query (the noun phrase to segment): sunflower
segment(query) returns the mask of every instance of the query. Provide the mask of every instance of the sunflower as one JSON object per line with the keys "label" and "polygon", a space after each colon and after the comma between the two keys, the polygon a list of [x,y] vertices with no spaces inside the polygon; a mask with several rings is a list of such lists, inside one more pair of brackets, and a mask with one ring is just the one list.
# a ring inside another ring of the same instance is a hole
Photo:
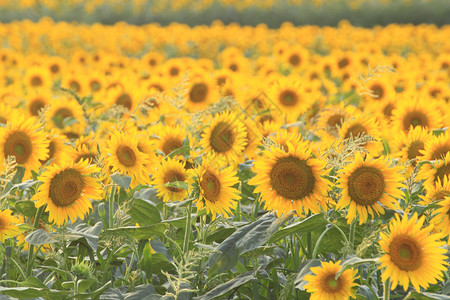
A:
{"label": "sunflower", "polygon": [[164,55],[159,52],[148,52],[142,57],[140,61],[141,61],[142,65],[145,69],[152,70],[153,70],[161,64],[164,60]]}
{"label": "sunflower", "polygon": [[[15,120],[19,115],[23,114],[21,110],[15,108],[8,103],[7,102],[9,101],[4,100],[0,100],[0,110],[0,124],[5,124],[5,125],[9,122]],[[4,101],[6,102],[5,103],[1,103]]]}
{"label": "sunflower", "polygon": [[443,159],[446,155],[446,154],[450,152],[450,132],[448,129],[445,133],[438,136],[430,136],[430,138],[426,140],[423,151],[421,151],[423,155],[423,160],[436,160]]}
{"label": "sunflower", "polygon": [[188,178],[187,172],[185,168],[185,162],[180,161],[172,158],[168,158],[167,160],[162,160],[158,166],[154,174],[153,183],[157,191],[157,195],[161,198],[166,202],[171,201],[181,201],[185,199],[188,195],[186,189],[166,185],[173,182],[186,182]]}
{"label": "sunflower", "polygon": [[299,69],[308,64],[309,57],[309,53],[308,50],[300,46],[290,46],[292,47],[288,47],[284,53],[283,58],[285,62],[286,65],[294,69],[294,70]]}
{"label": "sunflower", "polygon": [[318,213],[320,208],[325,209],[327,204],[325,197],[328,187],[327,181],[323,178],[328,172],[325,170],[326,162],[315,158],[311,158],[311,151],[309,143],[305,141],[300,142],[295,146],[287,140],[287,149],[284,150],[276,146],[271,146],[262,152],[262,158],[256,161],[254,165],[255,176],[249,180],[248,184],[257,186],[253,192],[257,193],[261,192],[262,201],[265,201],[265,209],[274,211],[278,215],[286,214],[295,209],[298,215],[309,212]]}
{"label": "sunflower", "polygon": [[52,102],[50,109],[46,115],[47,124],[50,128],[56,127],[62,129],[68,125],[67,123],[70,118],[75,122],[82,123],[83,117],[83,109],[81,105],[74,99],[66,98],[61,98]]}
{"label": "sunflower", "polygon": [[247,157],[251,159],[255,157],[258,149],[258,147],[262,142],[262,138],[261,133],[255,122],[249,118],[245,118],[242,122],[243,122],[245,128],[246,134],[246,144],[244,149],[244,153]]}
{"label": "sunflower", "polygon": [[436,225],[437,229],[441,231],[442,232],[444,236],[448,236],[450,233],[450,193],[447,193],[447,195],[444,199],[439,202],[438,203],[439,207],[435,211],[436,214],[430,222]]}
{"label": "sunflower", "polygon": [[379,154],[383,149],[383,144],[379,141],[380,139],[379,125],[375,117],[370,117],[366,115],[362,114],[358,114],[352,118],[348,119],[343,122],[342,126],[339,130],[339,136],[344,140],[351,138],[355,139],[364,135],[369,136],[373,139],[364,144],[364,146],[367,151],[375,156]]}
{"label": "sunflower", "polygon": [[422,205],[427,205],[431,203],[437,202],[443,200],[446,196],[450,196],[450,178],[449,176],[445,176],[441,182],[441,178],[437,178],[436,183],[435,185],[431,185],[427,186],[426,192],[425,195],[419,195],[419,196],[422,200],[418,203]]}
{"label": "sunflower", "polygon": [[364,98],[369,101],[373,101],[378,102],[387,99],[393,98],[395,95],[395,90],[394,88],[388,79],[379,77],[369,81],[366,86],[365,89],[370,91],[372,95],[368,95]]}
{"label": "sunflower", "polygon": [[40,93],[26,99],[26,108],[30,116],[39,116],[40,111],[46,106],[50,104],[52,99],[51,95],[48,91],[44,93]]}
{"label": "sunflower", "polygon": [[240,181],[236,175],[237,173],[232,166],[226,166],[224,161],[209,156],[204,158],[201,165],[195,169],[189,170],[191,175],[189,181],[198,195],[195,201],[198,209],[200,210],[204,208],[206,209],[207,213],[212,215],[212,219],[215,219],[218,214],[228,217],[231,213],[234,203],[240,199],[239,192],[236,188],[232,187]]}
{"label": "sunflower", "polygon": [[66,141],[64,137],[56,133],[56,130],[51,130],[48,136],[49,143],[48,148],[49,154],[47,159],[40,161],[44,166],[48,161],[52,160],[51,164],[55,164],[60,165],[65,161],[69,161],[73,158],[74,154],[74,149],[66,144]]}
{"label": "sunflower", "polygon": [[399,131],[395,136],[394,134],[391,145],[393,156],[398,157],[404,161],[414,160],[411,167],[415,167],[417,163],[417,160],[422,160],[424,159],[422,151],[425,147],[425,144],[433,137],[427,130],[422,127],[418,126],[410,129],[406,135],[403,131]]}
{"label": "sunflower", "polygon": [[65,162],[60,166],[56,165],[50,166],[38,178],[42,183],[37,192],[32,198],[36,201],[35,206],[40,207],[47,204],[45,211],[49,212],[49,222],[54,221],[56,225],[64,225],[69,218],[73,223],[79,216],[82,220],[92,206],[90,200],[98,200],[102,199],[102,188],[98,181],[92,177],[92,174],[100,171],[100,169],[94,165],[89,165],[88,160],[83,160],[77,163],[73,162]]}
{"label": "sunflower", "polygon": [[62,74],[63,74],[67,66],[67,61],[62,58],[58,56],[51,56],[53,57],[48,57],[46,60],[46,64],[48,69],[50,73],[53,78],[57,78]]}
{"label": "sunflower", "polygon": [[179,149],[183,146],[186,139],[188,139],[188,135],[185,128],[178,125],[172,126],[160,124],[150,127],[149,134],[157,137],[160,139],[153,139],[153,143],[155,148],[161,151],[166,156]]}
{"label": "sunflower", "polygon": [[392,126],[394,131],[401,131],[408,132],[411,127],[421,126],[430,129],[440,128],[442,124],[442,117],[440,111],[433,105],[434,101],[413,99],[406,96],[398,102],[397,108],[392,111]]}
{"label": "sunflower", "polygon": [[381,263],[380,269],[384,269],[381,277],[383,281],[390,279],[391,283],[391,290],[394,290],[400,283],[406,292],[410,282],[419,294],[420,292],[420,287],[428,288],[429,284],[435,284],[439,280],[443,280],[442,272],[446,272],[448,268],[445,254],[447,250],[439,247],[444,246],[445,242],[440,240],[441,234],[430,234],[434,226],[422,227],[425,220],[424,216],[418,219],[416,212],[409,220],[405,213],[402,218],[397,214],[393,220],[389,223],[389,234],[380,233],[381,239],[379,243],[384,253],[379,259]]}
{"label": "sunflower", "polygon": [[439,185],[445,182],[445,177],[450,177],[450,152],[448,152],[442,160],[435,160],[434,165],[426,164],[422,165],[420,170],[417,176],[417,179],[425,179],[424,186],[426,190],[432,189],[434,185]]}
{"label": "sunflower", "polygon": [[3,243],[8,238],[14,237],[20,233],[19,228],[15,225],[19,222],[18,221],[15,217],[11,215],[12,211],[9,209],[5,209],[7,210],[0,211],[0,241]]}
{"label": "sunflower", "polygon": [[125,133],[120,131],[116,131],[111,134],[110,140],[107,143],[105,151],[108,154],[105,159],[107,166],[111,167],[111,172],[119,172],[131,176],[132,179],[131,188],[139,184],[145,184],[149,183],[149,178],[148,174],[150,163],[149,157],[138,149],[137,144],[137,139],[128,133]]}
{"label": "sunflower", "polygon": [[311,293],[311,300],[331,299],[335,300],[342,299],[347,299],[356,297],[353,287],[358,285],[354,281],[357,272],[350,269],[345,270],[337,279],[336,275],[341,269],[340,260],[335,263],[331,262],[325,262],[321,261],[321,267],[313,267],[309,269],[316,275],[309,274],[304,277],[305,281],[309,281],[305,288],[307,292]]}
{"label": "sunflower", "polygon": [[401,167],[388,167],[389,160],[382,158],[373,159],[369,153],[365,160],[359,151],[357,152],[353,162],[344,167],[340,172],[340,180],[338,187],[342,188],[342,196],[336,206],[336,209],[343,208],[348,206],[347,222],[349,223],[356,218],[356,214],[358,213],[360,225],[368,219],[368,213],[372,216],[377,215],[384,214],[385,211],[381,204],[389,208],[396,209],[397,202],[396,198],[400,198],[402,195],[401,187],[403,187],[402,178],[398,173],[401,171]]}
{"label": "sunflower", "polygon": [[226,112],[216,114],[213,118],[209,126],[206,128],[201,136],[200,146],[204,149],[204,151],[212,153],[213,155],[225,158],[229,162],[236,162],[241,158],[246,145],[246,131],[244,126],[235,112]]}
{"label": "sunflower", "polygon": [[47,159],[49,150],[48,151],[49,142],[46,138],[46,133],[42,130],[40,130],[41,126],[34,117],[25,119],[23,115],[18,117],[13,121],[7,123],[6,128],[0,128],[0,159],[5,159],[9,156],[14,156],[18,165],[22,166],[26,169],[25,174],[25,178],[30,175],[32,170],[37,171],[41,165],[40,161]]}
{"label": "sunflower", "polygon": [[220,97],[218,89],[215,85],[212,79],[204,75],[200,76],[196,75],[191,78],[187,92],[185,107],[191,112],[195,112],[203,110],[209,105],[218,101]]}
{"label": "sunflower", "polygon": [[305,96],[305,92],[301,89],[301,82],[299,78],[293,77],[287,77],[279,80],[274,83],[268,92],[268,96],[273,105],[282,110],[286,117],[288,122],[293,122],[310,107],[312,103],[310,98]]}
{"label": "sunflower", "polygon": [[34,67],[27,68],[24,77],[24,82],[26,86],[26,88],[37,89],[45,89],[47,90],[51,88],[53,83],[50,72],[49,70],[43,67],[37,66],[32,66]]}
{"label": "sunflower", "polygon": [[338,136],[339,129],[343,124],[345,120],[353,115],[359,110],[354,106],[348,106],[346,107],[344,103],[340,101],[339,105],[336,105],[322,108],[320,111],[317,123],[317,127],[320,131],[320,136],[334,139]]}

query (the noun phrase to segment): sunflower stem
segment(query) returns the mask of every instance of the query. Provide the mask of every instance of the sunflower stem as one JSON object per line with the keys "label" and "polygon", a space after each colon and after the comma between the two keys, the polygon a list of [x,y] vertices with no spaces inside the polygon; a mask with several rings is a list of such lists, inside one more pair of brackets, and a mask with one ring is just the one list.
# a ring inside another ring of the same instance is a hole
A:
{"label": "sunflower stem", "polygon": [[338,230],[343,238],[344,238],[346,244],[349,244],[349,241],[346,235],[342,230],[340,227],[335,224],[331,222],[328,222],[328,224],[329,224]]}
{"label": "sunflower stem", "polygon": [[114,206],[114,200],[116,191],[116,187],[117,186],[113,185],[111,191],[109,199],[109,220],[108,222],[109,228],[113,228],[114,218],[113,210]]}
{"label": "sunflower stem", "polygon": [[389,278],[384,282],[383,287],[384,288],[383,295],[383,300],[389,300],[390,298],[390,288],[391,282],[390,284],[390,280]]}
{"label": "sunflower stem", "polygon": [[184,237],[183,254],[187,254],[187,253],[189,249],[190,229],[191,225],[192,204],[192,201],[190,201],[187,208],[187,215],[185,233]]}
{"label": "sunflower stem", "polygon": [[350,226],[349,239],[350,245],[351,243],[352,250],[353,248],[353,247],[355,239],[356,223],[356,218],[354,218]]}
{"label": "sunflower stem", "polygon": [[[34,245],[32,244],[30,244],[28,255],[27,267],[26,274],[27,279],[30,275],[31,277],[32,270],[34,263],[34,258],[33,254],[34,250]],[[36,229],[38,228],[41,217],[44,210],[45,206],[42,206],[37,209],[33,225],[33,228]]]}
{"label": "sunflower stem", "polygon": [[319,237],[316,243],[313,251],[312,256],[313,259],[316,258],[318,250],[322,240],[325,235],[332,227],[333,226],[327,226],[327,227],[322,233]]}

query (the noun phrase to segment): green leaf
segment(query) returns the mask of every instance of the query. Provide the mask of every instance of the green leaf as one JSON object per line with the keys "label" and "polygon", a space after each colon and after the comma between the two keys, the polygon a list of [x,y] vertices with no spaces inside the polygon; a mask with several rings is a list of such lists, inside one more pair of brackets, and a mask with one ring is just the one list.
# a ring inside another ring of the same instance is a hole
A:
{"label": "green leaf", "polygon": [[187,182],[181,181],[172,181],[174,182],[169,182],[164,184],[163,186],[167,187],[171,187],[181,189],[183,189],[187,191],[189,188],[189,184]]}
{"label": "green leaf", "polygon": [[56,232],[52,232],[48,233],[43,229],[37,229],[27,235],[25,239],[26,242],[33,245],[41,245],[53,243],[57,242],[56,238],[57,234]]}
{"label": "green leaf", "polygon": [[201,296],[193,298],[196,300],[205,300],[216,299],[221,296],[222,296],[231,291],[238,288],[251,280],[256,279],[255,275],[256,271],[251,271],[244,273],[229,281],[224,283],[217,286],[213,289]]}
{"label": "green leaf", "polygon": [[131,183],[131,177],[129,176],[118,173],[113,173],[115,174],[110,175],[110,177],[114,183],[125,189],[125,190],[129,188]]}
{"label": "green leaf", "polygon": [[304,287],[308,282],[304,280],[304,277],[309,274],[313,274],[311,270],[309,270],[313,267],[316,267],[321,266],[321,261],[318,259],[311,259],[304,261],[300,266],[300,270],[295,280],[294,284],[295,284],[297,289],[304,290]]}
{"label": "green leaf", "polygon": [[157,224],[142,226],[141,227],[135,226],[127,226],[123,227],[106,229],[102,234],[106,234],[131,236],[137,240],[144,239],[150,239],[155,236],[163,236],[165,231],[168,227],[168,224],[161,223]]}
{"label": "green leaf", "polygon": [[161,299],[161,295],[158,294],[152,284],[147,284],[143,285],[136,286],[132,293],[126,293],[124,299],[127,300],[139,300],[143,299],[148,300],[156,300]]}
{"label": "green leaf", "polygon": [[215,242],[219,243],[223,241],[236,231],[236,229],[232,227],[221,227],[223,228],[219,228],[213,232],[209,234],[208,235],[206,238],[206,243],[209,244]]}
{"label": "green leaf", "polygon": [[138,223],[141,225],[151,225],[161,223],[162,218],[160,212],[152,202],[148,200],[139,199],[135,199],[131,208],[129,211],[129,214],[133,222]]}
{"label": "green leaf", "polygon": [[409,292],[407,296],[403,299],[405,300],[409,299],[420,300],[427,300],[431,299],[436,300],[450,300],[450,296],[439,294],[424,292],[419,293],[415,291],[411,291],[413,292]]}
{"label": "green leaf", "polygon": [[0,287],[0,293],[2,293],[12,297],[21,299],[28,298],[32,298],[34,299],[38,297],[42,297],[46,299],[60,299],[67,295],[66,291],[55,290],[47,288],[23,287]]}
{"label": "green leaf", "polygon": [[134,197],[135,199],[148,200],[154,203],[158,202],[157,191],[155,188],[149,188],[145,189],[141,189],[140,191],[136,191],[134,194]]}
{"label": "green leaf", "polygon": [[358,266],[359,265],[369,263],[379,263],[379,262],[378,258],[375,258],[363,259],[356,256],[355,257],[351,257],[351,258],[346,260],[342,263],[341,268],[339,272],[337,272],[336,277],[337,278],[347,269]]}
{"label": "green leaf", "polygon": [[19,213],[20,212],[23,215],[27,217],[34,217],[36,214],[36,208],[34,202],[30,201],[19,201],[21,202],[16,202],[15,207]]}
{"label": "green leaf", "polygon": [[261,245],[265,243],[268,239],[286,219],[278,219],[269,212],[256,221],[240,228],[225,240],[217,247],[216,252],[212,253],[208,261],[210,268],[208,275],[215,274],[218,272],[223,272],[231,269],[238,262],[239,255],[257,248]]}
{"label": "green leaf", "polygon": [[42,288],[46,289],[47,288],[40,280],[35,277],[29,277],[24,281],[19,283],[20,286],[23,287],[29,287]]}
{"label": "green leaf", "polygon": [[294,233],[311,232],[317,230],[323,229],[327,223],[322,214],[315,214],[299,222],[291,224],[276,232],[270,237],[268,243],[274,243]]}
{"label": "green leaf", "polygon": [[99,240],[99,235],[100,233],[103,229],[103,224],[102,222],[98,222],[93,226],[91,226],[87,224],[83,223],[78,225],[74,228],[67,228],[71,235],[72,240],[76,240],[80,238],[85,238],[89,246],[95,251],[97,251],[98,244]]}

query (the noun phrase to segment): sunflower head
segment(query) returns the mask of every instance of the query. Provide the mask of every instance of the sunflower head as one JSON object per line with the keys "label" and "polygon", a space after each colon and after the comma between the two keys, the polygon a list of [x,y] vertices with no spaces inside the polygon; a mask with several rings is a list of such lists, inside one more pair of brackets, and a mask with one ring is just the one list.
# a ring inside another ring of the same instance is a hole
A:
{"label": "sunflower head", "polygon": [[157,165],[153,178],[153,182],[157,191],[158,196],[166,202],[171,201],[180,201],[184,200],[187,196],[188,191],[184,188],[179,185],[185,183],[186,183],[188,179],[188,173],[185,166],[186,166],[185,162],[172,158],[166,158],[168,159],[163,159],[159,165]]}
{"label": "sunflower head", "polygon": [[19,228],[15,225],[18,224],[18,220],[13,216],[12,215],[12,211],[9,209],[7,209],[2,211],[0,209],[0,240],[2,243],[6,240],[5,239],[13,237],[19,234],[20,233]]}

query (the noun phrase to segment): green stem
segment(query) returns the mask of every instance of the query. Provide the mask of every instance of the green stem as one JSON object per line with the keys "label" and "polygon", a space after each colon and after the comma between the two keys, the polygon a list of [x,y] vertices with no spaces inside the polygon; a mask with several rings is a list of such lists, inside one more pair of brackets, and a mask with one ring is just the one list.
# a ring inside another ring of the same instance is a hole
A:
{"label": "green stem", "polygon": [[383,295],[383,300],[389,300],[390,298],[390,280],[389,278],[384,282],[383,286],[384,290]]}
{"label": "green stem", "polygon": [[108,222],[109,228],[113,228],[114,218],[114,212],[113,214],[114,206],[114,200],[116,191],[116,187],[117,186],[113,185],[111,192],[109,196],[109,220]]}
{"label": "green stem", "polygon": [[350,226],[349,239],[351,240],[349,241],[352,247],[353,247],[355,239],[356,225],[357,221],[356,223],[356,218],[354,218]]}
{"label": "green stem", "polygon": [[342,230],[340,227],[335,224],[331,222],[328,222],[328,224],[330,224],[339,231],[341,235],[344,239],[347,244],[349,243],[349,240],[348,240],[346,235]]}
{"label": "green stem", "polygon": [[322,233],[319,237],[316,243],[313,251],[312,256],[313,259],[316,258],[318,250],[322,240],[325,235],[332,227],[333,226],[327,226],[327,227]]}
{"label": "green stem", "polygon": [[[74,281],[74,296],[78,295],[78,291],[79,289],[78,284],[78,280],[77,276],[75,276]],[[75,297],[75,299],[78,299],[78,297]]]}
{"label": "green stem", "polygon": [[[34,263],[34,255],[33,257],[34,245],[32,244],[30,244],[28,255],[27,268],[26,275],[27,279],[32,274],[32,270]],[[42,206],[37,209],[33,225],[33,228],[36,229],[39,227],[39,223],[43,212],[45,207],[45,206],[46,205]]]}
{"label": "green stem", "polygon": [[312,247],[312,234],[311,232],[307,232],[307,250],[309,255],[311,255],[312,251],[311,253]]}
{"label": "green stem", "polygon": [[191,227],[191,223],[192,205],[192,201],[190,201],[187,208],[187,215],[185,233],[184,237],[183,254],[185,254],[188,252],[189,248],[189,243]]}

